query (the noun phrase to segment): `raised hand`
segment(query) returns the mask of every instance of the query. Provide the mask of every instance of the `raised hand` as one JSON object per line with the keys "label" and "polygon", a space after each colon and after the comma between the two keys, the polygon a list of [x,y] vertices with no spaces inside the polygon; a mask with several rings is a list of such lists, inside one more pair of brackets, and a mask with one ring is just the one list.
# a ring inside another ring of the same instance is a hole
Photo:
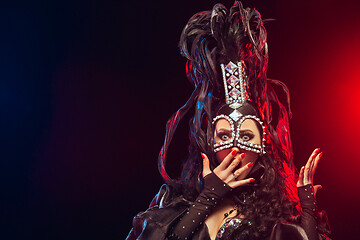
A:
{"label": "raised hand", "polygon": [[[305,166],[304,166],[300,169],[299,178],[297,183],[297,187],[301,187],[309,184],[313,185],[313,180],[317,166],[323,154],[323,153],[319,151],[321,150],[318,148],[313,151],[313,152],[309,158]],[[318,190],[322,188],[322,186],[320,185],[316,185],[315,184],[314,189],[315,194]]]}
{"label": "raised hand", "polygon": [[[242,162],[246,155],[246,153],[236,154],[239,152],[236,150],[232,150],[217,167],[213,171],[221,180],[227,184],[232,188],[234,188],[250,183],[256,179],[252,178],[244,179],[245,177],[243,173],[247,170],[252,167],[253,163],[251,162],[243,166],[238,169],[235,168]],[[203,160],[203,177],[211,173],[209,159],[205,154],[201,153]]]}

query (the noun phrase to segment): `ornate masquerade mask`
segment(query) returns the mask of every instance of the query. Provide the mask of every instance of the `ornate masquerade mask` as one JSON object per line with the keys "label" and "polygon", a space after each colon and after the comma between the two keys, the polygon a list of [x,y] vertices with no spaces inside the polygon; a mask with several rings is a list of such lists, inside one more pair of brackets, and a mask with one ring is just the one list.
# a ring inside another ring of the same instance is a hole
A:
{"label": "ornate masquerade mask", "polygon": [[[218,120],[223,119],[227,120],[230,124],[232,133],[230,139],[223,141],[214,143],[214,152],[235,147],[260,154],[265,154],[265,127],[255,106],[250,100],[247,90],[245,66],[243,61],[239,62],[236,64],[230,61],[227,65],[221,64],[222,73],[223,77],[225,92],[226,104],[224,105],[218,110],[217,115],[213,120],[213,125],[215,125]],[[261,136],[261,144],[255,144],[241,138],[241,127],[245,120],[252,119],[257,123]]]}

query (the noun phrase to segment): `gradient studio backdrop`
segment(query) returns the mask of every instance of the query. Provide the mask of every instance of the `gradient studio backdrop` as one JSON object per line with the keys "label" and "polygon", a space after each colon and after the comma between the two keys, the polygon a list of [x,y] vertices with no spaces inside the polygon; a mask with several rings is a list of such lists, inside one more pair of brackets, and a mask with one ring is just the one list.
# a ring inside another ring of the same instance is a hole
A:
{"label": "gradient studio backdrop", "polygon": [[[132,218],[138,211],[144,210],[162,183],[157,167],[157,156],[163,141],[166,120],[189,98],[192,88],[185,78],[185,60],[181,57],[177,46],[180,34],[188,19],[196,12],[210,9],[218,1],[140,1],[92,0],[2,2],[0,8],[0,88],[1,150],[0,239],[124,239],[131,227]],[[290,87],[293,115],[291,123],[296,165],[299,169],[306,161],[307,157],[316,146],[325,152],[314,181],[324,186],[318,196],[320,207],[327,210],[335,239],[357,239],[360,234],[359,211],[360,191],[359,123],[360,113],[360,2],[355,0],[325,0],[311,1],[297,0],[251,1],[244,1],[244,6],[256,6],[265,18],[277,19],[267,23],[270,54],[269,77],[283,80]],[[187,123],[183,122],[176,133],[168,161],[170,173],[174,178],[187,150]],[[222,1],[228,8],[234,1]]]}

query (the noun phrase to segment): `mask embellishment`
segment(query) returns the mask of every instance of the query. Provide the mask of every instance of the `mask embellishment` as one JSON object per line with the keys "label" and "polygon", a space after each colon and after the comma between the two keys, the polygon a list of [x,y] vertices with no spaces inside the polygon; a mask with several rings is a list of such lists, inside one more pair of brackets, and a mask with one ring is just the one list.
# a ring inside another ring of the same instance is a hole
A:
{"label": "mask embellishment", "polygon": [[[247,82],[246,67],[244,61],[236,63],[230,62],[225,66],[224,64],[220,64],[222,72],[225,92],[226,105],[231,109],[232,109],[230,114],[219,113],[213,120],[213,125],[220,119],[225,119],[230,123],[232,134],[231,138],[226,141],[222,141],[214,144],[214,153],[226,149],[235,147],[260,154],[265,154],[265,126],[259,117],[254,115],[245,115],[238,110],[244,105],[251,101],[247,89]],[[240,132],[241,124],[247,119],[251,119],[257,122],[261,127],[260,131],[262,132],[261,144],[256,144],[245,141],[241,139]]]}

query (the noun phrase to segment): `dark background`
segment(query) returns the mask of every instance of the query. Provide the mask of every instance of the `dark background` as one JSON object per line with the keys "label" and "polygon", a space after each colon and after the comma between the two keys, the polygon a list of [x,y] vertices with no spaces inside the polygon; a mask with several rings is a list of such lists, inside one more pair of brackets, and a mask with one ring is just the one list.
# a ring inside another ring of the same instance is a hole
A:
{"label": "dark background", "polygon": [[[47,1],[2,1],[0,7],[0,102],[1,140],[0,239],[124,239],[131,227],[132,218],[138,211],[144,210],[162,183],[157,167],[157,157],[163,141],[166,121],[188,98],[193,88],[185,77],[185,60],[181,57],[177,46],[180,34],[188,19],[196,12],[210,9],[217,1],[150,1],[81,0]],[[360,234],[359,214],[360,188],[359,126],[360,84],[360,2],[356,0],[320,0],[316,1],[298,0],[251,0],[243,2],[245,6],[256,6],[264,18],[277,19],[267,23],[270,58],[269,77],[279,79],[288,85],[291,93],[293,116],[291,123],[296,165],[299,169],[316,146],[325,152],[314,181],[324,186],[318,196],[320,207],[328,211],[334,239],[357,239]],[[187,130],[185,121],[176,133],[169,157],[169,170],[173,177],[186,153]],[[229,8],[234,1],[221,1]]]}

